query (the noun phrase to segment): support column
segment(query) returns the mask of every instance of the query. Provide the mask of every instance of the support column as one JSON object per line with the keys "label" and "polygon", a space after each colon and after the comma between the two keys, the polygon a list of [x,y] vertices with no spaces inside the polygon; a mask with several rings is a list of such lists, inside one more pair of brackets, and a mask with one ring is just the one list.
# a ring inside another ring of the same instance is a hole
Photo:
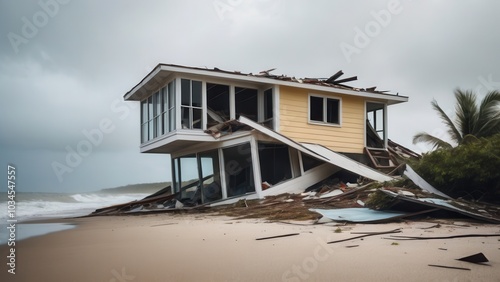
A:
{"label": "support column", "polygon": [[258,144],[256,139],[253,135],[250,142],[251,148],[252,165],[254,180],[255,191],[258,196],[258,198],[263,198],[262,191],[262,185],[260,167],[259,155]]}

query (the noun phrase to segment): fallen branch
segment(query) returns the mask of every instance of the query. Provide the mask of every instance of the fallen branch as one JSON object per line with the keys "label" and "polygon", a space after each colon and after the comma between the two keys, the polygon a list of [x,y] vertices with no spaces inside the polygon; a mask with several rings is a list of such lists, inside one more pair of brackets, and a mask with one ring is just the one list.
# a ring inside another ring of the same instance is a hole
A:
{"label": "fallen branch", "polygon": [[352,248],[360,246],[358,245],[351,245],[347,246],[344,247],[348,248]]}
{"label": "fallen branch", "polygon": [[256,238],[256,240],[264,240],[278,238],[293,236],[299,235],[301,233],[289,233],[291,234],[286,234],[273,236],[267,237]]}
{"label": "fallen branch", "polygon": [[466,270],[470,271],[472,269],[467,268],[457,267],[452,266],[436,265],[432,264],[428,264],[428,266],[436,267],[445,268],[451,269]]}
{"label": "fallen branch", "polygon": [[454,235],[450,236],[434,237],[427,237],[409,236],[397,235],[393,235],[392,234],[390,238],[385,238],[383,239],[398,240],[421,240],[442,239],[452,239],[456,238],[477,237],[500,237],[500,234],[465,234],[463,235]]}
{"label": "fallen branch", "polygon": [[306,226],[311,226],[317,224],[315,223],[310,223],[304,224],[292,222],[280,221],[276,221],[276,223],[287,224],[291,225]]}
{"label": "fallen branch", "polygon": [[435,228],[439,228],[442,226],[439,224],[435,224],[437,225],[433,225],[428,227],[419,228],[424,230],[429,229]]}
{"label": "fallen branch", "polygon": [[399,228],[394,230],[379,232],[371,232],[368,234],[363,235],[345,239],[333,241],[327,242],[327,244],[331,244],[336,243],[348,241],[352,240],[366,237],[371,236],[378,235],[382,235],[395,233],[399,233],[401,232],[401,228]]}
{"label": "fallen branch", "polygon": [[[380,234],[382,232],[352,232],[349,234],[356,234],[371,235],[373,234],[376,235]],[[398,228],[390,231],[384,231],[384,233],[387,232],[396,231],[400,231],[401,229],[402,228]]]}
{"label": "fallen branch", "polygon": [[149,227],[155,227],[169,225],[174,225],[179,223],[165,223],[167,224],[162,224],[152,225]]}

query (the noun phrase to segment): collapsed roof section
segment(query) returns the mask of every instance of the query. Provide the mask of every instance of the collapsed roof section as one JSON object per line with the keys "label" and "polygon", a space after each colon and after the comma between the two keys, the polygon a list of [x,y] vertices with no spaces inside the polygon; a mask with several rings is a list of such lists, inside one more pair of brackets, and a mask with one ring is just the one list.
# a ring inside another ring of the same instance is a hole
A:
{"label": "collapsed roof section", "polygon": [[316,144],[298,143],[279,133],[255,122],[241,115],[238,121],[232,120],[206,131],[211,134],[216,138],[223,136],[229,132],[234,132],[238,130],[250,129],[254,130],[301,152],[321,161],[329,163],[335,166],[349,171],[363,177],[381,182],[394,180],[391,176],[386,175],[363,164],[353,160],[341,154],[332,151],[325,147]]}

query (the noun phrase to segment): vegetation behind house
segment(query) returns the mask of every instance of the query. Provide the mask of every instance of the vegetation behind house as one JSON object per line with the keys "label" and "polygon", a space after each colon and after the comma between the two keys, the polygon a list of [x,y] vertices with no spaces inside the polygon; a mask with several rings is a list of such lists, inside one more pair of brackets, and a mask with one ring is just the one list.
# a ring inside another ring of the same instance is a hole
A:
{"label": "vegetation behind house", "polygon": [[422,159],[412,164],[412,166],[421,176],[438,189],[453,197],[462,197],[468,199],[492,202],[500,202],[500,133],[488,138],[480,138],[473,142],[466,143],[453,148],[445,149],[440,149],[424,154]]}

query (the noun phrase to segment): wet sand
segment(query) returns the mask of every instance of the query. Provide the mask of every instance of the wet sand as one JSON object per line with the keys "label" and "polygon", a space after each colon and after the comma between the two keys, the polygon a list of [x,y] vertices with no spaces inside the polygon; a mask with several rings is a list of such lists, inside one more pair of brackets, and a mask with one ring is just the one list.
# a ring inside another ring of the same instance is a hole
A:
{"label": "wet sand", "polygon": [[[239,220],[220,216],[183,214],[153,214],[136,216],[113,216],[71,219],[61,221],[77,224],[77,228],[49,234],[16,242],[16,275],[8,273],[7,257],[10,248],[5,245],[0,246],[3,260],[0,281],[334,281],[500,281],[500,237],[485,237],[432,240],[397,241],[387,238],[391,235],[379,235],[333,244],[325,242],[358,236],[350,232],[385,231],[402,228],[402,233],[394,235],[423,236],[445,236],[463,234],[495,233],[500,235],[500,225],[464,222],[440,221],[440,227],[425,229],[436,225],[436,221],[428,222],[404,222],[384,224],[349,224],[338,227],[331,225],[306,225],[311,222],[295,222],[301,225],[268,222],[261,219],[251,219]],[[455,259],[481,252],[489,259],[489,265],[477,265]],[[259,241],[255,238],[286,234],[299,233],[299,235]],[[428,266],[430,264],[467,268],[471,270],[446,269]]]}

